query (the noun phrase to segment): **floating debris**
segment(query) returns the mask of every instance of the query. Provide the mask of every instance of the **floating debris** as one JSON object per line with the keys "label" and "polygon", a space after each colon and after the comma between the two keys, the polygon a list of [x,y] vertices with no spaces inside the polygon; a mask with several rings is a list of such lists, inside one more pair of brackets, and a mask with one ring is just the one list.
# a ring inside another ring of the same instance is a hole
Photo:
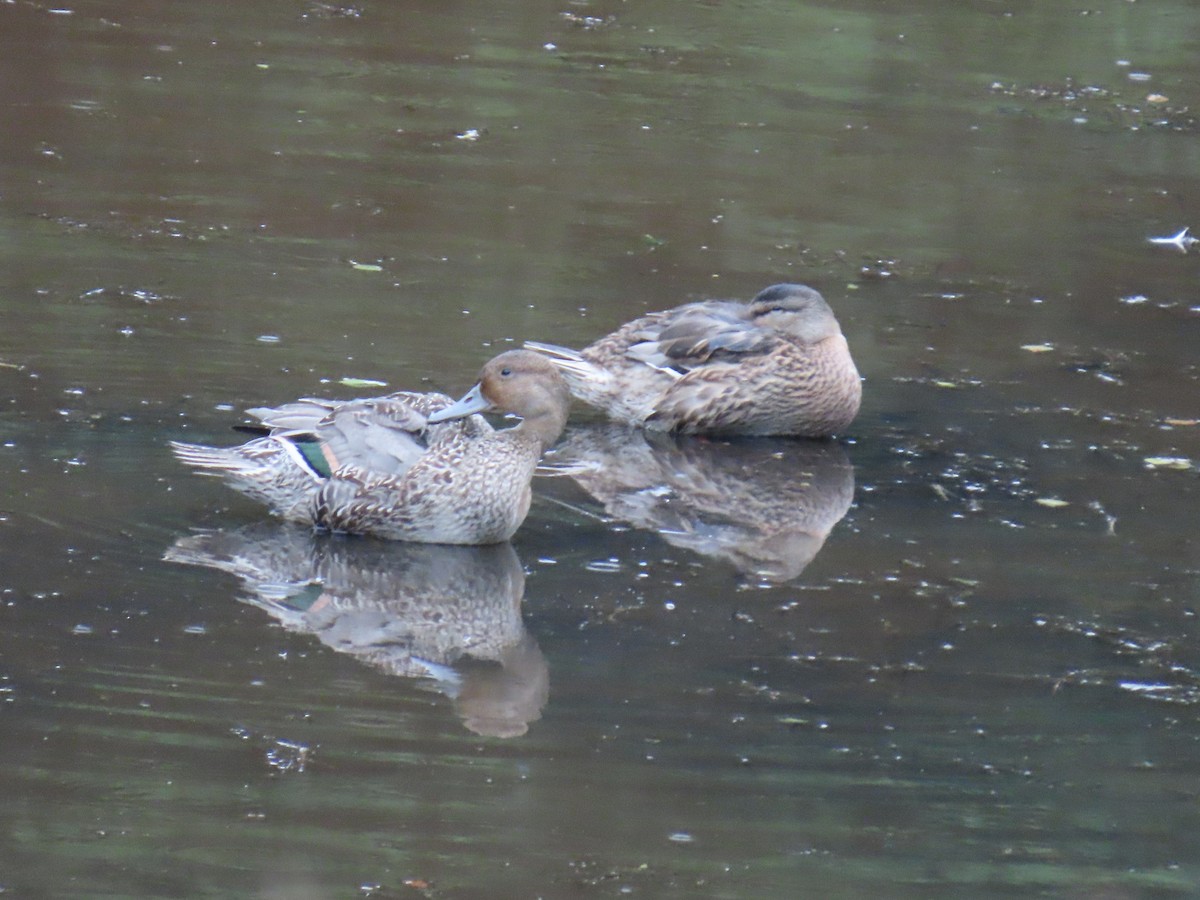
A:
{"label": "floating debris", "polygon": [[103,301],[123,301],[127,300],[147,304],[153,304],[170,298],[149,289],[123,287],[125,286],[109,287],[105,286],[87,290],[80,294],[80,299],[86,302]]}
{"label": "floating debris", "polygon": [[1144,463],[1147,468],[1154,469],[1165,469],[1179,471],[1188,471],[1195,465],[1191,459],[1184,457],[1155,456],[1145,458]]}
{"label": "floating debris", "polygon": [[1170,683],[1152,683],[1128,681],[1120,681],[1117,685],[1120,689],[1161,699],[1170,699],[1178,690],[1178,686]]}
{"label": "floating debris", "polygon": [[560,13],[560,17],[570,24],[586,30],[594,30],[611,24],[616,21],[616,17],[611,15],[603,17],[586,15],[581,15],[569,11]]}
{"label": "floating debris", "polygon": [[368,379],[349,377],[342,377],[338,383],[344,386],[355,388],[373,388],[386,387],[388,382],[372,379]]}
{"label": "floating debris", "polygon": [[334,3],[316,2],[311,5],[309,10],[300,16],[301,19],[315,18],[322,19],[348,18],[357,19],[363,17],[363,10],[356,6],[344,6]]}
{"label": "floating debris", "polygon": [[1189,247],[1194,244],[1200,242],[1200,240],[1194,237],[1189,234],[1190,226],[1184,228],[1179,232],[1172,236],[1167,236],[1151,237],[1147,238],[1147,242],[1154,245],[1173,246],[1183,253],[1187,253]]}
{"label": "floating debris", "polygon": [[1050,352],[1055,349],[1053,344],[1047,343],[1040,344],[1033,344],[1021,345],[1020,349],[1033,353],[1041,353]]}
{"label": "floating debris", "polygon": [[383,268],[381,265],[372,263],[361,263],[350,259],[350,266],[357,271],[370,272],[382,272]]}
{"label": "floating debris", "polygon": [[1044,497],[1042,498],[1038,498],[1034,501],[1039,505],[1049,508],[1062,508],[1070,505],[1069,501],[1066,501],[1061,499],[1048,497]]}
{"label": "floating debris", "polygon": [[787,715],[776,717],[776,721],[780,724],[792,727],[808,725],[811,721],[807,718]]}
{"label": "floating debris", "polygon": [[312,752],[312,748],[300,742],[283,739],[275,739],[265,752],[266,761],[268,766],[281,773],[287,773],[291,772],[300,773],[304,772]]}

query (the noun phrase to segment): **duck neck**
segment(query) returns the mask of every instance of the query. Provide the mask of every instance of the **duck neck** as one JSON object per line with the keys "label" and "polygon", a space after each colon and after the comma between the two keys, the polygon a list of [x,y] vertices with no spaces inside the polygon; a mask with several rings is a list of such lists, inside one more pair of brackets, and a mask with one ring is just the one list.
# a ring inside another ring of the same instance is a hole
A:
{"label": "duck neck", "polygon": [[520,424],[509,430],[524,438],[537,441],[543,451],[557,441],[565,427],[567,416],[567,408],[545,410],[522,419]]}

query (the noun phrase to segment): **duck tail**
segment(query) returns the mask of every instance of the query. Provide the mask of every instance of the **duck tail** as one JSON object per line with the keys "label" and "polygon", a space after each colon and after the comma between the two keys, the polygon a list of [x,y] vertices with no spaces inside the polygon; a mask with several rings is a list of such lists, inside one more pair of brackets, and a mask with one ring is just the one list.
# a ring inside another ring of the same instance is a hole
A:
{"label": "duck tail", "polygon": [[557,360],[583,361],[583,357],[580,352],[567,347],[534,341],[524,341],[524,348],[538,352]]}
{"label": "duck tail", "polygon": [[324,480],[303,457],[301,451],[290,441],[268,437],[231,447],[218,447],[171,441],[168,446],[180,461],[196,470],[198,474],[220,477],[231,488],[270,508],[277,516],[294,521],[307,521],[307,509],[310,498]]}
{"label": "duck tail", "polygon": [[524,348],[546,355],[567,378],[569,385],[579,380],[594,381],[604,380],[604,371],[584,358],[580,352],[566,347],[533,341],[525,341]]}
{"label": "duck tail", "polygon": [[200,470],[200,474],[219,476],[233,476],[246,473],[250,469],[258,466],[236,452],[236,447],[225,448],[175,441],[168,442],[173,453],[180,462]]}
{"label": "duck tail", "polygon": [[315,483],[319,483],[329,476],[327,471],[321,471],[294,441],[275,437],[263,437],[245,444],[228,447],[218,447],[174,441],[167,442],[176,457],[182,462],[199,470],[199,474],[223,477],[233,482],[243,479],[261,478],[277,468],[293,469]]}

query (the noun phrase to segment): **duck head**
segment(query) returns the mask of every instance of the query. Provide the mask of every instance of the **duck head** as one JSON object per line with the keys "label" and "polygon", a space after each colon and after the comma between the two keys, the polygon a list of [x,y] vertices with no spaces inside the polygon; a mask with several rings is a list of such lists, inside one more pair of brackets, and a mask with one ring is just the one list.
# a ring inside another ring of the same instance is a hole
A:
{"label": "duck head", "polygon": [[805,344],[814,344],[841,333],[839,324],[831,308],[818,291],[804,285],[783,283],[771,286],[763,290],[749,302],[749,315],[755,323],[790,336]]}
{"label": "duck head", "polygon": [[499,355],[485,364],[474,387],[455,403],[428,416],[426,421],[435,423],[488,411],[511,414],[523,419],[518,429],[539,439],[544,449],[558,439],[565,425],[571,398],[566,383],[555,365],[546,356],[527,350],[511,350]]}

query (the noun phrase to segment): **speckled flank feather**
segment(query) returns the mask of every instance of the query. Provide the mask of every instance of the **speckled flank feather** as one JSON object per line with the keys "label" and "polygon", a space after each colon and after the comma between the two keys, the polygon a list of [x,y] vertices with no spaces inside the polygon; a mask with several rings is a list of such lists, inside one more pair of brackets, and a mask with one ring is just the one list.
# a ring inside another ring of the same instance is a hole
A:
{"label": "speckled flank feather", "polygon": [[[271,433],[239,447],[221,448],[172,442],[171,447],[180,460],[207,474],[222,476],[231,487],[266,505],[277,516],[340,532],[371,534],[400,540],[452,544],[486,544],[508,540],[527,516],[531,498],[530,481],[542,451],[557,438],[565,424],[570,395],[560,374],[544,357],[519,349],[498,356],[484,367],[479,385],[457,404],[438,394],[408,394],[346,402],[305,400],[277,408],[251,411]],[[521,424],[497,433],[474,411],[487,409],[512,413],[522,418]]]}
{"label": "speckled flank feather", "polygon": [[332,531],[363,532],[394,539],[438,543],[463,543],[458,536],[471,534],[470,543],[485,544],[509,540],[527,515],[531,500],[531,479],[542,449],[539,442],[519,433],[519,429],[510,429],[485,440],[459,440],[446,445],[438,453],[425,456],[401,477],[382,476],[357,468],[343,469],[321,487],[311,506],[311,519]]}
{"label": "speckled flank feather", "polygon": [[531,342],[526,346],[548,356],[561,370],[573,395],[619,421],[652,429],[690,433],[825,436],[844,430],[854,419],[861,401],[861,380],[834,314],[819,293],[805,286],[784,284],[764,289],[751,302],[704,301],[646,315],[625,325],[581,351]]}

